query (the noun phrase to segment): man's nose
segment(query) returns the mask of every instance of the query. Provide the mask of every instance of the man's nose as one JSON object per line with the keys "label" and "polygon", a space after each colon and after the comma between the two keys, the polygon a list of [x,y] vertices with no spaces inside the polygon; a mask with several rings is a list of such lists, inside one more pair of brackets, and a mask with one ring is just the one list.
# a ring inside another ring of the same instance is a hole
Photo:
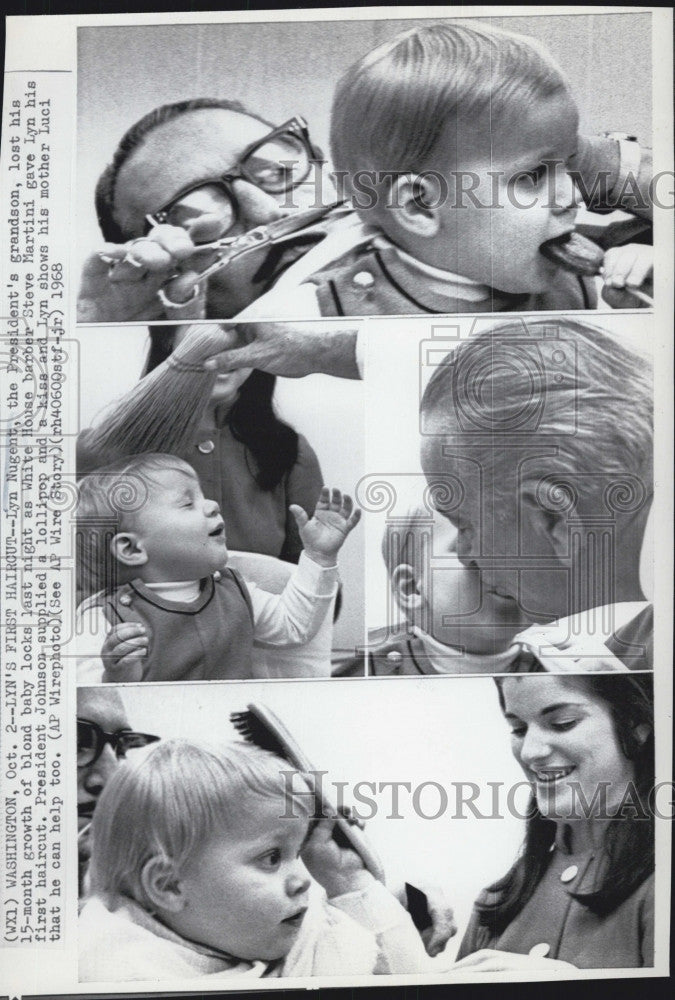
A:
{"label": "man's nose", "polygon": [[244,180],[238,179],[233,185],[238,205],[240,221],[246,230],[270,223],[289,214],[293,210],[287,205],[285,200],[280,204],[281,199],[287,199],[283,195],[275,196]]}
{"label": "man's nose", "polygon": [[307,892],[311,883],[311,878],[307,869],[299,857],[293,865],[287,877],[286,884],[286,891],[289,896],[298,896]]}
{"label": "man's nose", "polygon": [[579,188],[564,165],[560,164],[555,166],[554,180],[550,194],[551,198],[551,208],[554,213],[561,214],[572,210],[577,211],[583,200]]}
{"label": "man's nose", "polygon": [[105,785],[116,769],[120,764],[114,752],[110,746],[106,745],[98,759],[95,763],[86,768],[86,772],[84,776],[82,784],[86,791],[92,796],[97,797],[101,794]]}

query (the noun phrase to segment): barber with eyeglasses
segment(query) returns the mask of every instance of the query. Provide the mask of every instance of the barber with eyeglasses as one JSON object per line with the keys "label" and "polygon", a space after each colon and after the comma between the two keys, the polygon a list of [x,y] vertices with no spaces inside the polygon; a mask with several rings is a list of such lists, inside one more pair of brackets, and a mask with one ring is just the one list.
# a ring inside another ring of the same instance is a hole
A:
{"label": "barber with eyeglasses", "polygon": [[[198,99],[165,105],[150,112],[126,132],[96,187],[96,206],[99,225],[106,241],[85,263],[78,302],[79,322],[221,319],[232,318],[271,287],[284,270],[325,234],[321,218],[337,198],[324,174],[322,154],[312,143],[304,120],[295,117],[276,127],[236,102],[214,99]],[[280,241],[255,247],[257,236],[252,236],[253,250],[235,258],[227,267],[217,269],[220,249],[239,236],[297,214],[299,219],[318,222],[313,226],[302,221],[299,233],[284,233]],[[214,268],[207,280],[199,280],[206,268]]]}
{"label": "barber with eyeglasses", "polygon": [[109,778],[130,750],[148,745],[159,740],[160,736],[133,731],[128,721],[125,708],[119,693],[112,688],[90,689],[80,688],[77,694],[77,797],[78,823],[78,859],[80,894],[85,890],[85,876],[91,850],[90,837],[90,826],[98,799]]}

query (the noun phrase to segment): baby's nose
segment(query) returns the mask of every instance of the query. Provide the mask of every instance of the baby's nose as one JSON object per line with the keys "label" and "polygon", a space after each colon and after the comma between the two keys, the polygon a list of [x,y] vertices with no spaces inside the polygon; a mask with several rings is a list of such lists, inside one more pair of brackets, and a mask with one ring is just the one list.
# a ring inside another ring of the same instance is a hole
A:
{"label": "baby's nose", "polygon": [[289,896],[298,896],[307,892],[311,883],[311,878],[307,869],[302,861],[299,858],[294,865],[287,878],[286,885],[286,889]]}
{"label": "baby's nose", "polygon": [[219,504],[214,500],[205,500],[204,508],[207,516],[212,517],[220,514]]}

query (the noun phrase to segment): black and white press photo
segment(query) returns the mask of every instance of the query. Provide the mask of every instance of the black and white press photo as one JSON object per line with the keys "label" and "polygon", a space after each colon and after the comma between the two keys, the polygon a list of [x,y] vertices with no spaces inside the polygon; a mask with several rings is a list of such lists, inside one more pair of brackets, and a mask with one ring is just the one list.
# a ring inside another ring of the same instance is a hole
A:
{"label": "black and white press photo", "polygon": [[662,7],[374,7],[121,13],[59,14],[56,1],[45,16],[8,16],[0,158],[0,210],[7,229],[0,286],[0,989],[12,997],[234,996],[303,990],[350,992],[486,986],[548,992],[606,980],[643,996],[670,970],[672,616],[673,214],[672,10]]}

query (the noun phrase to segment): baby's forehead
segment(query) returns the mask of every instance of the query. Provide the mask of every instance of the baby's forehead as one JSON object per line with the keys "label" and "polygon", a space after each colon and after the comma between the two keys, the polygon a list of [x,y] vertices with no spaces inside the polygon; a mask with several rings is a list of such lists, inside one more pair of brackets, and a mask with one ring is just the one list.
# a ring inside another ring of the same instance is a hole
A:
{"label": "baby's forehead", "polygon": [[150,495],[161,493],[171,490],[182,491],[199,485],[199,480],[193,469],[187,464],[177,459],[174,464],[147,468],[142,474]]}
{"label": "baby's forehead", "polygon": [[262,794],[253,790],[240,796],[235,806],[224,815],[223,822],[217,826],[216,837],[225,842],[229,841],[234,842],[267,843],[269,839],[282,840],[303,836],[308,826],[313,805],[308,801],[310,797],[307,792],[293,795],[285,795],[281,788],[278,794]]}

